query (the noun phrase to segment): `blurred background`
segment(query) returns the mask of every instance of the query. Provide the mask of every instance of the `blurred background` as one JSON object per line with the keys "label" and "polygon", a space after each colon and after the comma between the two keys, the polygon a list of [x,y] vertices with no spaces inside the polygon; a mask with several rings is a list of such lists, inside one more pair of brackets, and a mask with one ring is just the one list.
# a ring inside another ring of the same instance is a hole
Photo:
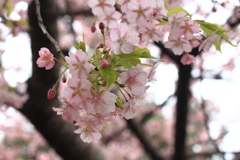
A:
{"label": "blurred background", "polygon": [[[216,51],[214,46],[207,52],[198,52],[196,48],[191,53],[196,56],[196,61],[193,65],[185,66],[180,63],[180,57],[173,54],[171,50],[164,48],[163,42],[150,42],[148,48],[153,55],[166,61],[160,63],[156,71],[156,80],[148,90],[144,105],[134,119],[129,121],[120,118],[110,123],[101,131],[103,138],[95,141],[90,144],[86,144],[81,141],[79,135],[74,134],[74,125],[63,120],[53,111],[51,107],[60,107],[57,97],[52,100],[48,100],[46,95],[57,79],[62,68],[59,64],[49,71],[38,68],[35,62],[38,57],[38,50],[42,47],[46,47],[57,56],[56,50],[52,44],[40,30],[35,12],[35,3],[30,0],[0,0],[0,7],[0,106],[0,160],[81,160],[101,159],[112,160],[166,160],[170,159],[179,160],[240,160],[240,53],[239,46],[235,47],[223,42],[221,52]],[[74,52],[73,44],[77,44],[83,40],[82,34],[84,33],[88,51],[92,52],[97,45],[100,33],[98,29],[95,33],[91,33],[91,27],[98,24],[85,0],[40,0],[41,6],[41,12],[44,24],[51,35],[58,41],[62,51],[66,56],[70,50]],[[228,34],[233,44],[238,44],[240,37],[239,33],[240,15],[240,0],[166,0],[169,8],[180,6],[187,10],[192,15],[192,19],[203,20],[221,25],[226,29],[231,30]],[[5,89],[14,94],[7,103],[3,94]],[[59,91],[60,96],[65,84],[60,84]],[[159,60],[152,60],[147,62],[155,65]],[[163,33],[167,37],[168,31]]]}

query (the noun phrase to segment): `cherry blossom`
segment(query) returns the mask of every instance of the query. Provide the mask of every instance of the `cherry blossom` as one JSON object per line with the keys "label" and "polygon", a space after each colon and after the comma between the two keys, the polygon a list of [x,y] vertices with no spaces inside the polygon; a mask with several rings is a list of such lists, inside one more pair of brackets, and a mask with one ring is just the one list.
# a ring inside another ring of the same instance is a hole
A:
{"label": "cherry blossom", "polygon": [[140,65],[138,65],[135,67],[130,68],[127,72],[124,72],[120,74],[118,79],[118,83],[122,84],[126,87],[127,87],[131,90],[132,94],[138,97],[140,97],[144,95],[146,91],[145,86],[148,81],[148,73],[142,70]]}
{"label": "cherry blossom", "polygon": [[180,28],[179,33],[180,31],[183,36],[184,34],[184,38],[188,39],[192,39],[194,38],[194,34],[197,33],[199,33],[200,29],[200,25],[195,23],[194,22],[193,20],[189,20],[187,21],[182,21],[179,26],[179,30]]}
{"label": "cherry blossom", "polygon": [[126,16],[128,20],[131,24],[131,25],[135,26],[136,25],[140,26],[140,27],[145,25],[147,21],[151,19],[152,15],[152,7],[150,2],[149,4],[149,0],[141,0],[140,2],[136,0],[133,0],[128,3],[128,11],[126,12]]}
{"label": "cherry blossom", "polygon": [[181,36],[178,34],[182,34],[179,32],[179,24],[183,21],[187,20],[186,15],[186,13],[184,12],[180,12],[177,14],[172,14],[168,19],[170,27],[170,32],[171,34]]}
{"label": "cherry blossom", "polygon": [[68,97],[70,94],[70,100],[71,104],[78,106],[83,101],[87,101],[90,96],[91,98],[90,89],[92,84],[86,79],[69,78],[68,83],[67,82],[68,87],[64,89],[63,96],[64,97]]}
{"label": "cherry blossom", "polygon": [[149,42],[149,40],[158,41],[162,40],[163,35],[162,34],[153,24],[149,23],[147,23],[147,24],[139,29],[138,32],[142,34],[141,39],[141,40],[145,42]]}
{"label": "cherry blossom", "polygon": [[150,72],[149,73],[148,78],[149,82],[155,81],[157,79],[154,78],[156,71],[156,70],[160,63],[156,63],[158,64],[155,64],[154,68],[153,66]]}
{"label": "cherry blossom", "polygon": [[62,118],[65,120],[72,122],[76,122],[78,119],[80,115],[79,111],[69,102],[68,101],[65,97],[61,97],[60,99],[62,99],[63,103],[60,108],[57,108],[53,107],[53,110],[57,112],[57,115],[62,115]]}
{"label": "cherry blossom", "polygon": [[203,48],[204,51],[208,51],[212,45],[213,44],[217,42],[221,39],[221,36],[213,34],[212,34],[206,39],[205,39],[199,47],[199,51],[201,51]]}
{"label": "cherry blossom", "polygon": [[127,12],[128,10],[128,3],[132,0],[118,0],[118,3],[121,7],[122,12]]}
{"label": "cherry blossom", "polygon": [[202,36],[198,35],[194,35],[193,39],[190,39],[188,40],[193,48],[196,47],[198,47],[200,45],[200,41],[202,38]]}
{"label": "cherry blossom", "polygon": [[47,48],[44,47],[40,49],[39,54],[40,57],[38,58],[36,62],[38,66],[39,67],[41,68],[44,67],[46,68],[46,70],[52,69],[55,64],[54,58],[53,55]]}
{"label": "cherry blossom", "polygon": [[166,16],[167,14],[167,9],[165,7],[164,1],[158,0],[152,0],[152,2],[153,14],[157,14],[155,16],[156,18],[161,20],[163,16]]}
{"label": "cherry blossom", "polygon": [[89,0],[88,3],[88,4],[92,9],[93,14],[98,15],[107,14],[111,13],[116,9],[113,7],[115,3],[115,0]]}
{"label": "cherry blossom", "polygon": [[110,12],[106,14],[100,15],[99,16],[99,20],[105,24],[110,28],[112,28],[116,27],[118,23],[117,21],[120,20],[121,16],[122,16],[119,12],[115,11],[111,12],[110,14]]}
{"label": "cherry blossom", "polygon": [[97,120],[93,117],[95,116],[87,116],[83,117],[80,117],[75,125],[79,127],[78,129],[74,131],[75,133],[80,134],[81,134],[80,137],[84,142],[89,143],[95,138],[96,139],[100,139],[102,137],[100,133],[96,123],[95,120]]}
{"label": "cherry blossom", "polygon": [[187,53],[188,54],[184,54],[181,59],[181,63],[185,65],[188,65],[196,62],[196,60],[194,56]]}
{"label": "cherry blossom", "polygon": [[179,55],[181,55],[184,51],[186,52],[190,52],[192,50],[192,46],[190,45],[189,41],[188,41],[182,37],[178,37],[174,35],[170,35],[169,37],[169,41],[165,42],[164,46],[167,48],[171,48],[173,50],[174,54]]}
{"label": "cherry blossom", "polygon": [[134,31],[130,31],[128,27],[125,23],[120,23],[117,28],[112,29],[110,32],[110,37],[112,42],[111,43],[111,47],[112,51],[116,54],[120,54],[122,52],[127,54],[132,52],[136,49],[135,48],[134,44],[138,43],[139,40],[138,33]]}
{"label": "cherry blossom", "polygon": [[137,111],[141,108],[141,104],[142,105],[140,100],[135,98],[131,98],[129,101],[124,104],[123,115],[123,117],[127,119],[131,119],[135,117],[137,113]]}
{"label": "cherry blossom", "polygon": [[104,90],[99,91],[91,90],[91,95],[92,95],[90,99],[91,104],[87,109],[88,112],[93,113],[98,113],[103,114],[113,112],[115,111],[115,104],[117,96],[114,94],[108,91],[104,91]]}
{"label": "cherry blossom", "polygon": [[68,62],[70,66],[69,68],[70,72],[70,75],[71,73],[73,77],[84,78],[86,78],[87,74],[91,71],[91,66],[88,62],[88,58],[87,54],[80,49],[81,50],[77,50],[75,54],[70,52],[69,53],[69,58],[67,55],[65,58],[66,62]]}

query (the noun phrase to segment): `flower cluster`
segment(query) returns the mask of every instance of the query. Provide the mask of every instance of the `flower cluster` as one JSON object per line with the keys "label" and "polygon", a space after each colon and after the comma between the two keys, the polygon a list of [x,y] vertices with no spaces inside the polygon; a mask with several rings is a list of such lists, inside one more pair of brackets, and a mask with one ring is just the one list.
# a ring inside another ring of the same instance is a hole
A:
{"label": "flower cluster", "polygon": [[[149,73],[142,70],[142,66],[139,64],[133,66],[125,60],[125,54],[113,55],[106,54],[106,49],[104,54],[98,50],[96,52],[92,57],[88,58],[87,54],[82,49],[78,49],[75,53],[69,53],[69,56],[65,57],[66,64],[72,77],[68,79],[67,86],[64,90],[63,95],[61,98],[63,105],[59,108],[52,108],[57,114],[62,115],[63,119],[72,122],[80,128],[75,131],[75,133],[81,133],[81,139],[86,142],[91,142],[93,138],[101,138],[100,131],[106,123],[112,121],[118,116],[128,119],[134,118],[141,106],[142,101],[147,89],[146,84],[153,79],[148,77],[154,77],[153,70]],[[147,49],[136,49],[135,52],[129,54],[129,55],[134,54],[139,57]],[[113,87],[118,88],[121,94],[118,96],[114,93],[110,92]],[[53,87],[48,94],[48,98],[53,98],[50,93],[56,87]],[[39,59],[49,61],[48,57],[44,59],[40,56]],[[124,67],[118,63],[126,63],[126,67]],[[42,63],[47,67],[50,63]],[[46,48],[42,48],[39,52],[46,50]],[[154,58],[147,54],[146,54],[150,58]]]}
{"label": "flower cluster", "polygon": [[[63,61],[55,59],[62,64],[66,68],[64,72],[68,69],[71,76],[67,81],[65,76],[63,78],[67,85],[61,98],[63,105],[59,108],[53,108],[62,118],[75,124],[79,128],[74,132],[80,134],[82,141],[90,143],[94,138],[100,139],[101,135],[100,131],[105,124],[113,120],[118,116],[128,119],[134,118],[141,107],[147,90],[150,87],[146,84],[153,81],[156,67],[152,67],[152,69],[149,73],[143,70],[143,65],[150,65],[142,63],[140,58],[146,58],[155,59],[147,48],[139,48],[137,44],[147,44],[152,41],[159,41],[163,40],[163,29],[168,30],[170,34],[168,40],[165,44],[165,48],[171,48],[176,55],[183,55],[181,62],[185,65],[195,62],[195,57],[189,54],[193,48],[200,45],[199,49],[207,50],[214,43],[218,43],[218,49],[222,38],[229,42],[226,36],[226,31],[220,26],[202,21],[192,21],[189,13],[179,6],[168,11],[165,7],[164,1],[154,0],[117,0],[89,0],[88,4],[92,9],[93,14],[96,16],[99,22],[99,26],[103,39],[91,57],[86,52],[85,42],[80,42],[80,45],[75,45],[76,53],[70,53]],[[37,61],[38,66],[50,69],[54,66],[54,57],[48,49],[42,48],[39,52],[40,57]],[[56,93],[56,84],[48,91],[48,98],[50,99],[54,97]],[[91,27],[92,32],[96,32],[96,26]],[[206,35],[199,34],[204,31]],[[119,13],[116,8],[120,11]]]}

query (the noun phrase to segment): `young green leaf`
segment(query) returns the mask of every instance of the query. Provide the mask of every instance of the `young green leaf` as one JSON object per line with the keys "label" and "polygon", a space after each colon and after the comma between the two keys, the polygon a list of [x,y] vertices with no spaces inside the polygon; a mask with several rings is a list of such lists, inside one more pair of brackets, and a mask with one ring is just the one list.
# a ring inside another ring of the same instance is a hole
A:
{"label": "young green leaf", "polygon": [[123,109],[123,103],[121,97],[117,97],[116,101],[116,105],[118,108]]}
{"label": "young green leaf", "polygon": [[117,79],[117,75],[118,75],[116,71],[111,69],[112,68],[100,68],[100,73],[101,75],[104,79],[106,83],[106,89],[104,90],[107,90]]}
{"label": "young green leaf", "polygon": [[190,16],[190,15],[186,10],[181,7],[175,7],[171,9],[170,9],[167,14],[168,18],[169,17],[173,14],[178,14],[180,12],[184,12],[188,15]]}

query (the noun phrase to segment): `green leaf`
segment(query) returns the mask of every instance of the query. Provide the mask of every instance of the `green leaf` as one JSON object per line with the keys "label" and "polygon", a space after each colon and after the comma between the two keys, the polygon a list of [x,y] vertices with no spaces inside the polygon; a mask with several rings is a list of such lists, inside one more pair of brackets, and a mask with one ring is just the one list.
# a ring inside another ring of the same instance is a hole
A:
{"label": "green leaf", "polygon": [[221,40],[222,42],[221,38],[218,42],[214,43],[216,50],[221,52]]}
{"label": "green leaf", "polygon": [[13,7],[10,1],[8,0],[5,2],[5,7],[7,10],[7,16],[10,16],[11,12],[12,14],[13,8]]}
{"label": "green leaf", "polygon": [[236,47],[236,45],[232,44],[228,37],[227,32],[228,32],[230,31],[223,28],[223,27],[217,24],[215,24],[207,22],[200,20],[196,20],[193,22],[200,24],[201,29],[209,36],[210,35],[214,32],[216,33],[214,34],[220,35],[227,43],[231,44],[231,45]]}
{"label": "green leaf", "polygon": [[100,68],[100,73],[101,75],[104,79],[106,83],[106,89],[104,90],[107,90],[112,84],[116,82],[117,78],[117,74],[118,75],[116,71],[110,68]]}
{"label": "green leaf", "polygon": [[79,48],[81,47],[75,44],[74,45],[75,49],[77,50],[81,49]]}
{"label": "green leaf", "polygon": [[129,61],[123,60],[118,60],[117,63],[117,65],[119,65],[123,66],[127,68],[131,68],[132,66],[132,65]]}
{"label": "green leaf", "polygon": [[159,23],[155,25],[157,26],[167,24],[169,24],[169,22],[164,20]]}
{"label": "green leaf", "polygon": [[133,53],[127,54],[125,55],[129,56],[127,55],[132,56],[133,56],[136,57],[134,56],[141,58],[145,58],[158,59],[155,57],[151,56],[151,55],[150,51],[146,48],[140,49],[142,48],[136,47],[135,51],[131,52]]}
{"label": "green leaf", "polygon": [[173,14],[178,14],[176,13],[184,12],[188,15],[190,15],[186,10],[181,7],[175,7],[171,9],[170,9],[167,14],[168,18],[169,17]]}
{"label": "green leaf", "polygon": [[152,67],[153,66],[145,63],[141,63],[141,65],[146,66]]}
{"label": "green leaf", "polygon": [[86,52],[86,47],[85,42],[80,41],[80,45],[79,46],[81,50],[82,48],[82,51]]}
{"label": "green leaf", "polygon": [[123,103],[121,97],[118,96],[116,100],[116,104],[118,108],[123,109]]}
{"label": "green leaf", "polygon": [[19,20],[15,22],[17,22],[17,23],[25,26],[29,26],[28,22],[25,20]]}
{"label": "green leaf", "polygon": [[136,47],[135,51],[131,52],[133,53],[127,54],[122,53],[118,55],[114,55],[114,57],[112,58],[118,57],[117,60],[117,64],[119,64],[127,68],[131,67],[130,64],[136,66],[137,64],[141,64],[141,62],[140,58],[145,58],[158,59],[155,57],[151,56],[150,51],[146,48],[140,49],[142,48]]}

